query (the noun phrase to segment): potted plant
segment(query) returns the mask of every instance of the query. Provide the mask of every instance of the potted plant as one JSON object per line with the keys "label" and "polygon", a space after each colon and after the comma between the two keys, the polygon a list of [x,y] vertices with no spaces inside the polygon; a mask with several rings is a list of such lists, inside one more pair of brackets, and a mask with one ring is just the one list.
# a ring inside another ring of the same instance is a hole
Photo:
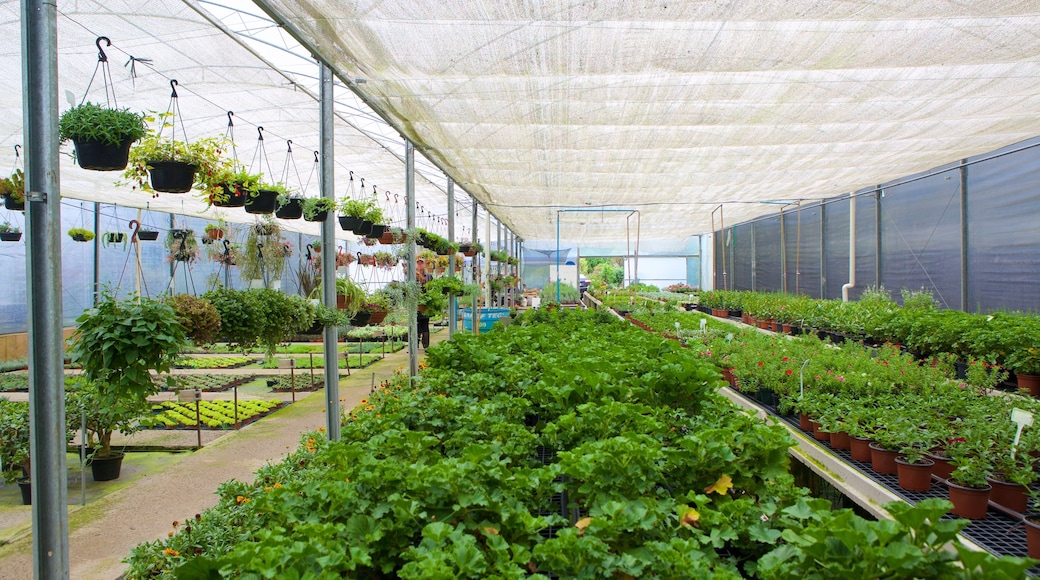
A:
{"label": "potted plant", "polygon": [[20,229],[9,222],[5,221],[0,224],[0,241],[11,242],[16,242],[20,240],[22,235]]}
{"label": "potted plant", "polygon": [[142,228],[137,231],[137,236],[139,240],[146,241],[153,241],[157,240],[159,235],[158,231],[149,229]]}
{"label": "potted plant", "polygon": [[212,205],[219,207],[243,207],[250,194],[256,191],[259,187],[263,175],[256,173],[252,173],[243,167],[232,162],[219,164],[211,173],[199,174],[198,183],[203,199]]}
{"label": "potted plant", "polygon": [[163,137],[162,130],[170,126],[167,112],[159,116],[161,124],[159,131],[149,130],[140,141],[130,149],[129,164],[123,174],[124,180],[120,184],[130,183],[146,192],[186,193],[194,186],[197,174],[207,176],[205,183],[229,163],[221,157],[228,144],[225,139],[212,137],[186,142]]}
{"label": "potted plant", "polygon": [[950,500],[954,505],[952,514],[971,519],[985,519],[991,487],[985,479],[992,473],[992,467],[986,455],[988,443],[984,444],[967,442],[950,448],[951,455],[956,466],[947,482],[949,488]]}
{"label": "potted plant", "polygon": [[256,190],[249,193],[244,206],[246,212],[254,214],[270,214],[274,212],[277,207],[279,196],[289,197],[290,193],[282,182],[274,183],[261,181],[257,186]]}
{"label": "potted plant", "polygon": [[67,233],[74,241],[81,242],[89,242],[95,238],[95,234],[90,230],[83,228],[71,228]]}
{"label": "potted plant", "polygon": [[483,245],[476,241],[472,241],[470,242],[464,242],[459,245],[459,250],[467,257],[472,257],[479,253],[483,252]]}
{"label": "potted plant", "polygon": [[87,101],[64,112],[59,119],[59,138],[62,143],[72,139],[77,162],[83,169],[103,171],[123,170],[127,165],[129,152],[132,143],[144,137],[146,130],[143,116],[125,109],[111,109]]}
{"label": "potted plant", "polygon": [[325,222],[329,213],[335,211],[337,205],[335,200],[331,198],[318,197],[320,198],[304,198],[302,201],[303,217],[305,221],[318,222]]}
{"label": "potted plant", "polygon": [[[348,278],[342,277],[336,277],[337,309],[345,312],[348,318],[351,318],[360,311],[366,300],[366,295],[363,288]],[[315,299],[321,299],[323,294],[322,285],[319,283],[311,293],[308,298]]]}
{"label": "potted plant", "polygon": [[[78,327],[71,341],[68,353],[73,362],[83,369],[82,379],[75,391],[78,408],[87,413],[87,435],[94,452],[92,463],[96,479],[117,478],[122,455],[113,453],[111,446],[112,435],[117,431],[132,432],[138,428],[137,421],[149,408],[147,397],[158,392],[159,386],[153,381],[151,373],[167,374],[168,384],[170,365],[188,343],[183,329],[172,306],[151,299],[133,296],[121,301],[105,291],[95,308],[87,310],[77,319]],[[103,459],[112,458],[116,468],[104,474],[97,472],[111,466]]]}
{"label": "potted plant", "polygon": [[[1034,345],[1024,345],[1014,350],[1008,355],[1004,364],[1016,374],[1018,386],[1021,391],[1033,396],[1040,396],[1040,346]],[[1032,337],[1022,337],[1028,340]]]}
{"label": "potted plant", "polygon": [[369,227],[369,231],[358,231],[357,233],[364,236],[374,241],[380,239],[389,226],[384,225],[384,216],[381,208],[374,202],[364,216],[364,220],[373,224]]}
{"label": "potted plant", "polygon": [[200,250],[193,230],[189,229],[173,229],[168,232],[165,243],[165,246],[170,253],[168,257],[170,261],[179,262],[194,262],[200,254]]}
{"label": "potted plant", "polygon": [[346,198],[340,202],[339,207],[340,214],[339,221],[342,229],[360,235],[364,235],[371,231],[371,222],[366,223],[366,215],[376,207],[374,200],[370,199],[365,200]]}
{"label": "potted plant", "polygon": [[5,209],[19,211],[24,210],[25,199],[24,196],[25,188],[23,171],[20,168],[11,174],[11,176],[0,179],[0,197],[4,198]]}
{"label": "potted plant", "polygon": [[292,245],[282,238],[280,226],[272,219],[268,218],[250,228],[239,263],[242,277],[247,280],[251,280],[254,287],[262,286],[279,287],[277,283],[284,271],[286,260],[292,253]]}
{"label": "potted plant", "polygon": [[[16,402],[0,397],[0,476],[8,484],[17,482],[20,488],[24,505],[31,505],[31,498],[30,473],[31,473],[29,407],[28,402]],[[79,421],[79,416],[66,413],[66,443],[72,439]]]}
{"label": "potted plant", "polygon": [[214,241],[224,238],[225,232],[225,225],[222,220],[216,224],[206,224],[204,231],[207,239]]}
{"label": "potted plant", "polygon": [[289,193],[282,193],[277,198],[275,216],[280,219],[300,219],[303,215],[303,207],[304,199]]}
{"label": "potted plant", "polygon": [[116,245],[121,244],[125,246],[126,236],[125,232],[112,231],[102,233],[102,244],[105,248]]}
{"label": "potted plant", "polygon": [[379,290],[366,298],[363,310],[369,312],[370,316],[368,323],[374,325],[382,323],[390,310],[391,304],[390,296],[385,291]]}

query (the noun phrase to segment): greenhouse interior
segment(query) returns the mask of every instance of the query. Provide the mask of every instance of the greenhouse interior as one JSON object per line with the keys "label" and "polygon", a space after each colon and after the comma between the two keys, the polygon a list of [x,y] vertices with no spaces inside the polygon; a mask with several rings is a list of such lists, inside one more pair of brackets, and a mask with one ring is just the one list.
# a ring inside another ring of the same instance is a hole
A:
{"label": "greenhouse interior", "polygon": [[1040,226],[1040,5],[1032,1],[547,1],[115,0],[48,3],[0,1],[6,90],[0,124],[0,271],[7,272],[0,317],[0,579],[367,578],[1020,578],[1040,575]]}

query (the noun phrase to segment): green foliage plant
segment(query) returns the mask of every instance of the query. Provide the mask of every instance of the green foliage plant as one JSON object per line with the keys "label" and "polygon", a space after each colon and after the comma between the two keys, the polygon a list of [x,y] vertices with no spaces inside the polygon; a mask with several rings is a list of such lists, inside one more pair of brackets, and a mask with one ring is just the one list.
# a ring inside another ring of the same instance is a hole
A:
{"label": "green foliage plant", "polygon": [[94,232],[88,229],[82,228],[70,228],[67,232],[69,236],[77,241],[89,241],[94,240],[95,236]]}
{"label": "green foliage plant", "polygon": [[170,303],[176,313],[178,320],[185,329],[186,336],[196,346],[200,346],[215,343],[221,326],[220,314],[211,302],[206,299],[183,293],[175,295],[170,298]]}
{"label": "green foliage plant", "polygon": [[342,215],[350,217],[360,218],[364,219],[368,213],[377,207],[373,199],[361,199],[345,198],[339,204],[339,210]]}
{"label": "green foliage plant", "polygon": [[[559,302],[565,303],[576,303],[580,300],[580,296],[576,288],[566,283],[549,282],[541,291],[539,295],[542,304],[551,304]],[[557,287],[559,287],[559,300],[557,300]]]}
{"label": "green foliage plant", "polygon": [[0,178],[0,197],[9,199],[15,203],[24,203],[25,200],[24,195],[25,184],[24,183],[24,174],[21,169],[17,169],[8,177]]}
{"label": "green foliage plant", "polygon": [[105,291],[95,308],[87,310],[77,320],[78,326],[68,351],[70,358],[83,369],[84,382],[81,386],[81,403],[90,413],[87,429],[98,457],[108,457],[111,453],[111,436],[115,430],[126,431],[139,417],[147,397],[159,391],[150,373],[168,374],[172,363],[187,344],[185,332],[172,306],[136,295],[121,301]]}
{"label": "green foliage plant", "polygon": [[154,194],[149,178],[149,172],[155,162],[181,162],[195,167],[196,187],[201,190],[201,195],[205,197],[210,196],[213,177],[229,167],[232,162],[223,156],[230,146],[230,142],[224,137],[206,137],[189,142],[179,141],[163,134],[167,128],[172,130],[172,115],[168,113],[146,117],[145,121],[158,123],[159,129],[149,128],[141,139],[131,147],[128,165],[122,175],[123,179],[117,185],[132,185],[135,189]]}
{"label": "green foliage plant", "polygon": [[124,109],[111,109],[89,101],[66,110],[59,118],[59,139],[63,142],[70,140],[83,142],[92,141],[116,147],[128,141],[136,141],[145,136],[146,132],[143,115]]}
{"label": "green foliage plant", "polygon": [[317,198],[304,198],[302,204],[305,219],[312,219],[318,214],[324,211],[329,212],[334,212],[337,204],[335,199],[319,197]]}
{"label": "green foliage plant", "polygon": [[3,221],[5,222],[0,222],[0,233],[20,233],[21,229],[7,221]]}

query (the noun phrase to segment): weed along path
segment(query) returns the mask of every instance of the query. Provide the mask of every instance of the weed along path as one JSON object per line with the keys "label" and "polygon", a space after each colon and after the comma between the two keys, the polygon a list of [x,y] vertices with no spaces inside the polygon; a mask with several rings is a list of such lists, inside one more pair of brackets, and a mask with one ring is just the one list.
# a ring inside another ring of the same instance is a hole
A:
{"label": "weed along path", "polygon": [[[177,453],[131,453],[125,461],[124,475],[118,480],[96,484],[88,477],[87,505],[80,507],[79,479],[70,482],[69,497],[70,506],[69,529],[71,578],[93,580],[117,579],[126,567],[121,561],[135,545],[165,537],[173,528],[173,521],[182,522],[216,504],[215,490],[228,479],[251,482],[255,471],[267,463],[279,460],[298,446],[301,434],[324,427],[324,390],[297,393],[295,403],[239,430],[224,432],[198,451]],[[29,506],[16,505],[15,495],[9,495],[0,506],[0,580],[24,580],[32,578],[31,515]],[[407,368],[407,350],[401,350],[364,369],[356,370],[340,381],[341,408],[347,412],[369,395],[373,379],[376,385],[391,377],[396,369]],[[433,333],[432,342],[448,339],[446,329]],[[152,457],[148,459],[136,458],[137,454]],[[290,394],[282,392],[281,397],[288,400]],[[99,494],[96,488],[104,486],[104,492]],[[78,474],[78,465],[72,464]]]}

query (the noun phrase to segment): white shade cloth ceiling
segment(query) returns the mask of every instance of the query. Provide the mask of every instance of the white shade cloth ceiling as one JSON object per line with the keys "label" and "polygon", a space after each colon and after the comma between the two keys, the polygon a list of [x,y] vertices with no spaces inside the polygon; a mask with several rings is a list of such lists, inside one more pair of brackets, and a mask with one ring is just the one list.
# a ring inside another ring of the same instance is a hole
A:
{"label": "white shade cloth ceiling", "polygon": [[[365,79],[355,88],[454,178],[526,239],[554,239],[556,208],[601,207],[640,209],[643,239],[678,238],[710,230],[710,209],[723,202],[728,223],[779,209],[756,202],[827,198],[1017,142],[1040,133],[1040,3],[1033,1],[918,0],[895,2],[832,0],[639,0],[460,0],[430,1],[256,0],[344,77]],[[562,235],[577,240],[619,239],[625,231],[565,215]]]}
{"label": "white shade cloth ceiling", "polygon": [[[638,209],[641,240],[679,240],[711,229],[711,209],[723,202],[727,224],[780,210],[776,203],[830,197],[978,154],[1040,134],[1040,4],[1036,0],[998,1],[926,0],[884,3],[834,0],[642,1],[380,0],[262,0],[257,3],[332,68],[427,156],[526,240],[555,240],[559,214],[564,242],[605,244],[625,238],[624,220],[555,211],[576,208]],[[249,161],[255,147],[255,126],[264,125],[274,173],[281,172],[285,140],[292,138],[304,178],[318,143],[317,105],[307,83],[276,69],[206,17],[209,4],[169,0],[132,1],[59,2],[59,92],[80,99],[96,63],[95,36],[107,35],[119,105],[141,110],[166,110],[170,77],[180,81],[180,103],[189,137],[224,133],[227,110],[235,110],[239,156]],[[402,153],[376,143],[358,127],[357,102],[341,88],[337,134],[337,194],[345,194],[349,170],[386,190],[404,194]],[[19,2],[0,2],[0,25],[8,41],[0,55],[5,70],[0,165],[13,162],[12,144],[21,142]],[[66,162],[62,166],[62,194],[69,197],[190,213],[205,208],[188,195],[153,198],[112,185],[112,174],[89,174]],[[426,164],[416,184],[420,204],[444,216],[444,178]],[[132,80],[123,65],[131,55],[152,60]],[[101,99],[96,79],[90,99]]]}

